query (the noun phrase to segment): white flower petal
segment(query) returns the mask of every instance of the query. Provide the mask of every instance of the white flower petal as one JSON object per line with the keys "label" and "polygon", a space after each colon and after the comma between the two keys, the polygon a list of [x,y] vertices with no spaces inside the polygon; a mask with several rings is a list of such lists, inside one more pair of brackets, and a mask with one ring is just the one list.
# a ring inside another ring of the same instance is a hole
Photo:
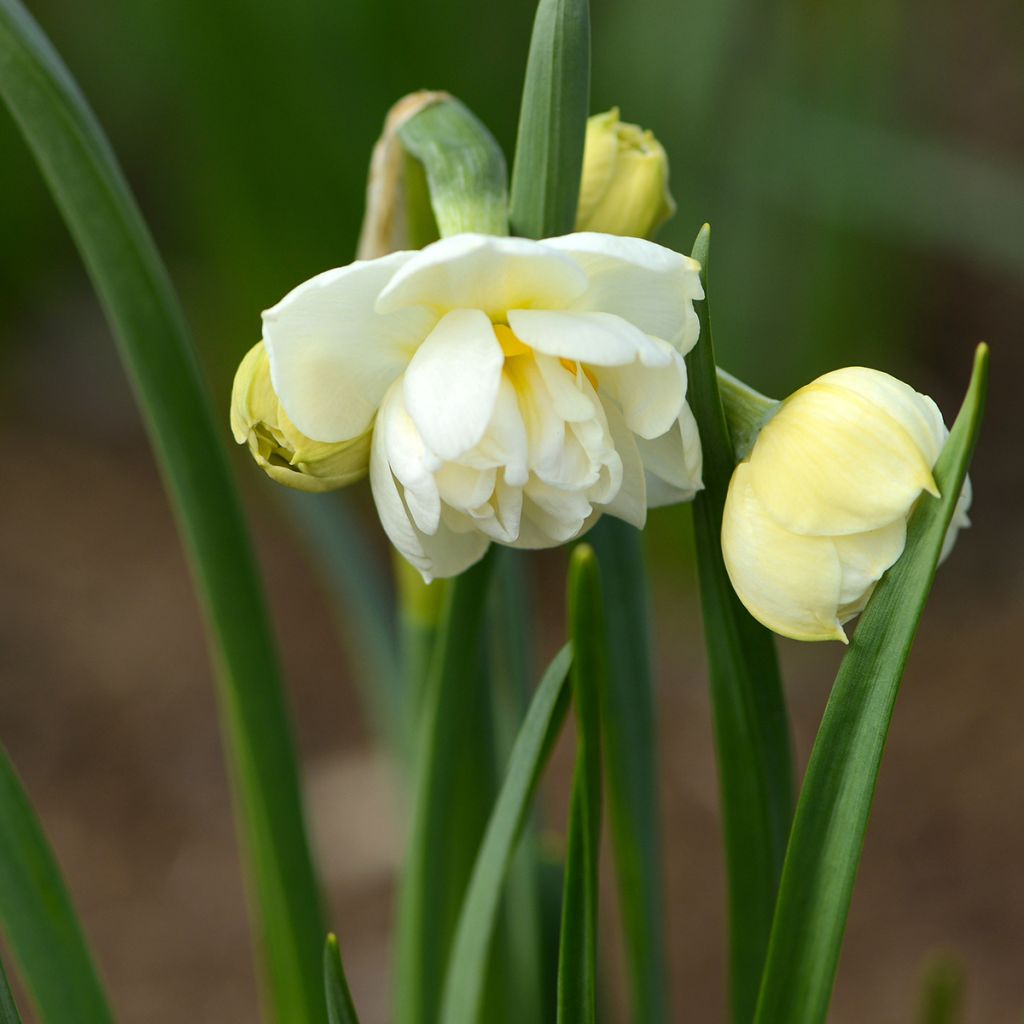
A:
{"label": "white flower petal", "polygon": [[587,276],[573,259],[538,242],[517,238],[505,238],[474,234],[460,234],[430,244],[406,263],[380,295],[376,308],[384,314],[409,306],[427,306],[441,313],[454,309],[469,308],[481,310],[493,320],[500,322],[511,308],[563,308],[582,294],[587,286]]}
{"label": "white flower petal", "polygon": [[[546,394],[546,400],[552,414],[567,422],[581,422],[591,419],[595,414],[595,404],[590,394],[584,387],[584,376],[577,365],[573,371],[569,371],[557,358],[539,355],[527,362],[535,367],[531,374],[529,369],[524,370],[530,388],[537,388],[538,401],[543,400],[540,396]],[[542,382],[535,380],[538,373]]]}
{"label": "white flower petal", "polygon": [[749,612],[768,628],[782,635],[801,640],[846,639],[837,615],[841,578],[840,561],[832,538],[798,535],[780,527],[759,501],[751,484],[749,463],[736,466],[728,492],[723,516],[722,547],[725,564],[734,589]]}
{"label": "white flower petal", "polygon": [[646,366],[668,366],[669,355],[642,331],[621,317],[607,312],[570,313],[544,309],[512,309],[508,311],[508,324],[519,339],[537,352],[550,356],[577,361],[599,367],[628,365],[639,358]]}
{"label": "white flower petal", "polygon": [[545,245],[569,255],[583,267],[588,277],[588,289],[572,303],[571,308],[580,311],[599,311],[617,314],[646,333],[667,340],[684,356],[698,340],[699,324],[692,302],[703,297],[697,261],[649,241],[589,232],[582,232],[544,241]]}
{"label": "white flower petal", "polygon": [[883,407],[846,388],[814,382],[788,398],[761,431],[750,457],[750,479],[759,499],[781,526],[798,533],[836,536],[878,529],[907,514],[923,489],[936,493],[929,463],[909,433]]}
{"label": "white flower petal", "polygon": [[504,356],[489,320],[480,310],[460,309],[446,314],[415,353],[405,373],[403,385],[405,404],[427,447],[444,460],[456,459],[480,441],[492,417],[501,380]]}
{"label": "white flower petal", "polygon": [[[566,431],[564,416],[559,416],[542,377],[537,360],[528,357],[508,360],[506,375],[515,391],[517,398],[517,406],[521,414],[527,445],[527,470],[548,465],[560,457]],[[525,484],[526,479],[508,478],[511,483]],[[565,369],[552,360],[559,371],[563,374]],[[579,401],[586,401],[580,394]]]}
{"label": "white flower petal", "polygon": [[505,481],[510,485],[522,486],[529,477],[528,461],[530,449],[527,430],[520,409],[515,389],[507,374],[503,374],[501,380],[491,420],[483,437],[474,449],[462,456],[459,461],[465,465],[480,469],[503,469]]}
{"label": "white flower petal", "polygon": [[474,517],[478,510],[490,500],[496,484],[497,472],[494,468],[486,469],[475,469],[456,462],[447,462],[434,474],[441,500],[454,508]]}
{"label": "white flower petal", "polygon": [[419,433],[405,407],[400,382],[396,382],[385,397],[374,428],[374,445],[380,445],[393,473],[402,486],[405,503],[418,528],[426,534],[433,534],[437,529],[441,514],[441,500],[434,474],[440,467],[440,460],[427,450]]}
{"label": "white flower petal", "polygon": [[358,262],[320,274],[298,286],[275,306],[263,314],[263,335],[270,363],[272,382],[283,407],[296,427],[313,440],[338,443],[359,436],[367,429],[390,383],[400,375],[415,349],[436,323],[437,314],[417,305],[383,316],[373,308],[381,290],[416,254],[401,252],[370,261]]}
{"label": "white flower petal", "polygon": [[658,341],[668,350],[671,362],[669,367],[651,368],[638,362],[624,366],[602,369],[600,376],[600,389],[614,400],[621,409],[629,430],[645,439],[653,439],[666,433],[678,419],[685,400],[687,381],[685,365],[682,358],[666,343]]}
{"label": "white flower petal", "polygon": [[637,438],[637,445],[646,473],[647,502],[649,509],[691,500],[702,487],[702,452],[697,425],[688,404],[684,401],[678,421],[665,434],[651,440]]}
{"label": "white flower petal", "polygon": [[382,524],[390,540],[403,556],[429,580],[457,575],[482,558],[491,541],[481,533],[473,530],[460,533],[453,530],[443,517],[434,536],[427,535],[416,527],[404,502],[400,487],[392,473],[380,435],[375,431],[371,450],[370,477],[372,492]]}
{"label": "white flower petal", "polygon": [[604,408],[611,437],[622,464],[621,481],[614,496],[607,502],[601,504],[602,511],[625,521],[638,529],[642,529],[646,522],[647,506],[646,482],[644,468],[636,441],[618,408],[612,403],[605,403]]}

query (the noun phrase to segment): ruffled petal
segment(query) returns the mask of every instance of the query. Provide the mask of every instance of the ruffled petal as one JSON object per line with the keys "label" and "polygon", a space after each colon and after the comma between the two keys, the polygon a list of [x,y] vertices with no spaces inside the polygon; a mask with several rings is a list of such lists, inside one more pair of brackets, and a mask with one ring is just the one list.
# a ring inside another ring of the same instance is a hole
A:
{"label": "ruffled petal", "polygon": [[614,497],[601,505],[602,511],[623,520],[638,529],[643,529],[646,522],[647,506],[646,482],[644,468],[635,438],[617,407],[612,403],[605,403],[604,408],[611,437],[622,464],[622,478]]}
{"label": "ruffled petal", "polygon": [[685,398],[687,383],[685,364],[681,356],[666,343],[658,341],[667,351],[671,362],[668,366],[653,368],[644,365],[638,361],[628,365],[603,369],[600,374],[600,388],[602,393],[607,393],[620,407],[629,430],[645,439],[652,439],[665,434],[679,417]]}
{"label": "ruffled petal", "polygon": [[645,467],[647,503],[649,508],[661,507],[691,500],[702,487],[702,452],[697,424],[688,404],[684,401],[679,418],[665,434],[651,440],[637,438],[637,447]]}
{"label": "ruffled petal", "polygon": [[513,309],[508,312],[509,326],[520,340],[538,353],[601,367],[613,367],[631,364],[638,360],[646,366],[663,368],[670,365],[670,355],[642,331],[620,316],[605,312],[570,313],[544,309]]}
{"label": "ruffled petal", "polygon": [[[422,573],[427,581],[457,575],[478,561],[485,553],[491,542],[485,535],[475,530],[457,531],[451,528],[443,516],[434,535],[428,535],[416,526],[403,498],[404,489],[396,480],[386,454],[382,431],[375,430],[371,452],[370,479],[373,496],[383,526],[390,540],[403,556]],[[387,401],[380,415],[387,416]]]}
{"label": "ruffled petal", "polygon": [[616,314],[646,333],[668,341],[684,356],[698,340],[699,324],[692,302],[703,297],[697,261],[649,241],[590,232],[581,232],[544,241],[544,245],[571,256],[586,272],[588,280],[587,290],[572,302],[570,308],[577,311],[598,311]]}
{"label": "ruffled petal", "polygon": [[847,639],[837,616],[842,575],[840,560],[831,538],[798,535],[780,527],[760,502],[751,483],[749,463],[736,466],[728,492],[723,516],[722,547],[725,564],[734,589],[747,609],[760,622],[776,633],[800,640]]}
{"label": "ruffled petal", "polygon": [[475,234],[460,234],[430,244],[405,263],[380,295],[376,308],[383,314],[411,306],[428,306],[440,314],[453,309],[469,308],[481,310],[496,322],[504,320],[507,310],[515,308],[562,309],[583,293],[587,286],[586,274],[573,259],[538,242],[519,238],[506,238]]}
{"label": "ruffled petal", "polygon": [[460,309],[446,314],[415,353],[404,375],[403,387],[405,404],[427,447],[444,460],[455,459],[476,445],[482,438],[493,413],[501,379],[504,356],[489,320],[480,310]]}
{"label": "ruffled petal", "polygon": [[437,314],[419,305],[384,315],[374,311],[378,295],[398,270],[415,257],[414,253],[402,252],[324,272],[293,289],[281,302],[263,314],[263,336],[269,358],[274,389],[290,419],[302,433],[317,441],[338,442],[356,438],[368,428],[389,385],[400,375],[419,343],[427,336],[437,319]]}

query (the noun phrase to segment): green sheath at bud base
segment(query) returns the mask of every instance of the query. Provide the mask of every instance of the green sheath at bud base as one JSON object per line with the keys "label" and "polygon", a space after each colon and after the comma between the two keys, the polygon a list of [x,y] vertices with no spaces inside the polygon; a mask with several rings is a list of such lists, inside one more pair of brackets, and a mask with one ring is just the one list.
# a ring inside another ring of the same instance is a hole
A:
{"label": "green sheath at bud base", "polygon": [[232,432],[237,443],[247,444],[256,463],[276,482],[307,492],[320,492],[337,489],[361,479],[368,472],[371,430],[352,440],[338,443],[322,443],[310,439],[295,427],[280,404],[271,380],[268,356],[262,341],[248,352],[237,370],[233,384],[230,416]]}

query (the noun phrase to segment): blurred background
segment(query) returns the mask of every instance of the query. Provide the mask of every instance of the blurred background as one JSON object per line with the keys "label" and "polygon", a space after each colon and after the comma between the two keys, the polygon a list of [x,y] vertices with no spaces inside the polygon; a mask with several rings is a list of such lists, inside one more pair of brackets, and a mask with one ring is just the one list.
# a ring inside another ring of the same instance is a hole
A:
{"label": "blurred background", "polygon": [[[952,420],[978,339],[993,345],[993,378],[988,417],[974,468],[974,525],[941,573],[908,668],[879,785],[830,1019],[843,1024],[911,1021],[922,964],[939,950],[965,962],[969,1022],[1018,1021],[1024,1002],[1023,676],[1018,646],[1024,623],[1022,401],[1024,362],[1024,10],[1018,0],[977,0],[969,4],[708,0],[594,0],[593,110],[619,104],[624,118],[654,129],[668,149],[679,212],[660,240],[686,251],[703,220],[712,221],[716,345],[723,365],[779,397],[833,366],[863,363],[893,372],[933,395]],[[204,1023],[257,1020],[256,989],[205,639],[167,503],[107,327],[61,221],[9,117],[0,109],[0,424],[6,456],[0,524],[0,732],[54,843],[122,1020]],[[368,158],[389,104],[420,86],[452,90],[481,116],[511,155],[533,4],[414,3],[409,0],[30,1],[104,124],[181,292],[225,427],[231,371],[259,333],[259,313],[301,280],[353,257]],[[399,788],[357,693],[372,668],[353,640],[353,615],[252,463],[237,458],[279,632],[304,764],[316,848],[364,1024],[388,1020],[393,885],[405,820]],[[724,1020],[724,897],[716,787],[687,508],[658,512],[651,526],[668,920],[677,1019]],[[797,755],[805,763],[840,650],[781,641]],[[543,662],[561,641],[563,554],[529,558],[538,615],[535,657]],[[363,484],[340,507],[386,586],[387,555]],[[568,758],[560,758],[547,799],[561,821]],[[608,1021],[623,1020],[621,984],[610,971]],[[603,928],[608,957],[617,959],[613,914]]]}

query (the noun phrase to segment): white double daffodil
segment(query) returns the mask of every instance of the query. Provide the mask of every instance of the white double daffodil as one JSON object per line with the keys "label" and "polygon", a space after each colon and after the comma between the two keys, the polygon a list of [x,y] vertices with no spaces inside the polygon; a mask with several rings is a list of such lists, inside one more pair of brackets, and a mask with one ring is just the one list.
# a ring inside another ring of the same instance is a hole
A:
{"label": "white double daffodil", "polygon": [[[395,546],[427,578],[453,576],[480,559],[492,541],[522,548],[550,547],[578,537],[605,512],[642,527],[648,507],[687,500],[701,487],[701,452],[696,424],[686,401],[687,379],[683,356],[698,341],[698,321],[691,302],[702,297],[697,262],[648,241],[591,232],[540,241],[469,234],[448,237],[417,252],[400,252],[325,272],[297,287],[263,316],[263,335],[274,391],[292,426],[312,442],[343,445],[330,469],[340,480],[365,467],[368,433],[370,483],[383,526]],[[235,433],[244,441],[245,423]]]}
{"label": "white double daffodil", "polygon": [[[800,640],[846,640],[843,624],[863,610],[878,580],[904,550],[908,517],[923,493],[938,495],[932,471],[949,434],[936,403],[899,380],[877,370],[853,367],[827,373],[789,397],[761,430],[748,459],[735,468],[723,515],[722,544],[724,559],[735,590],[752,615],[775,632]],[[968,480],[959,499],[941,557],[948,555],[959,529],[969,524],[970,485]]]}

